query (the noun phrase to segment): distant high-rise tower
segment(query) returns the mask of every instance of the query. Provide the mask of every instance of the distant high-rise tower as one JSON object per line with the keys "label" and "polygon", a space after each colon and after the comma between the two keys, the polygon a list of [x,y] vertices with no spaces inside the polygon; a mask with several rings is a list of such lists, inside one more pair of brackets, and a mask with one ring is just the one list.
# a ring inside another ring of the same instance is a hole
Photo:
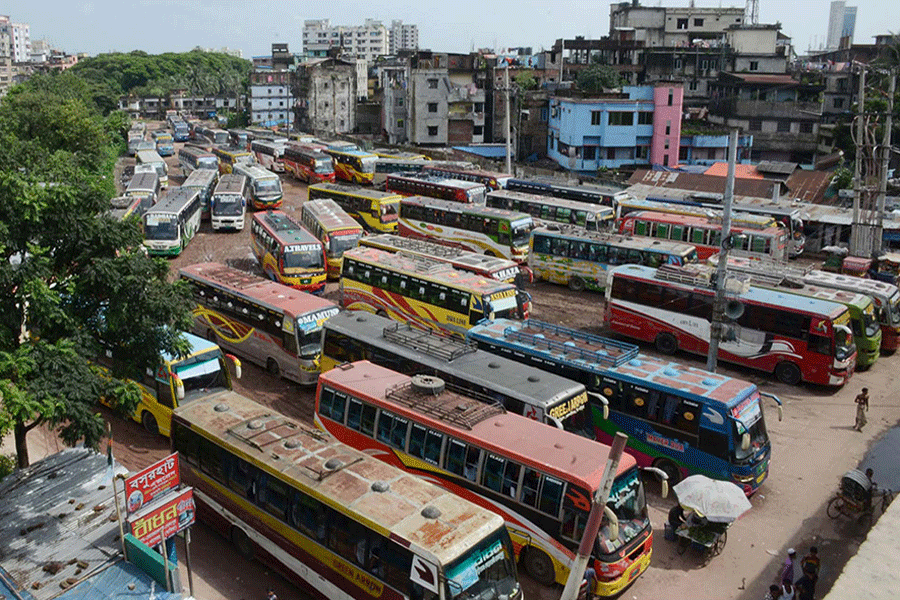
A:
{"label": "distant high-rise tower", "polygon": [[826,49],[830,50],[837,49],[841,46],[841,40],[848,37],[848,44],[851,43],[854,33],[857,7],[847,7],[845,0],[832,0],[831,5],[828,32],[827,36]]}

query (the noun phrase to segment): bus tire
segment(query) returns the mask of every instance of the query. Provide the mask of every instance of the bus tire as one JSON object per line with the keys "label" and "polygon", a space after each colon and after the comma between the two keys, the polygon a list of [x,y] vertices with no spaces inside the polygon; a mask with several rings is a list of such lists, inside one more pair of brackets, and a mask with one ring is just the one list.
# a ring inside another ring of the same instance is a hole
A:
{"label": "bus tire", "polygon": [[153,414],[148,411],[144,411],[141,416],[141,422],[145,430],[153,434],[159,434],[159,429],[158,424]]}
{"label": "bus tire", "polygon": [[254,546],[249,537],[243,529],[237,526],[232,526],[230,534],[232,544],[234,545],[240,555],[248,561],[254,559],[255,550]]}
{"label": "bus tire", "polygon": [[379,309],[376,311],[376,315],[380,317],[386,318],[390,318],[390,317],[387,312],[383,309]]}
{"label": "bus tire", "polygon": [[655,348],[661,353],[667,355],[672,355],[676,353],[678,349],[678,342],[674,335],[664,332],[657,335],[655,341]]}
{"label": "bus tire", "polygon": [[573,291],[578,292],[584,291],[586,286],[585,282],[582,278],[577,276],[574,276],[568,279],[568,285],[569,289]]}
{"label": "bus tire", "polygon": [[270,357],[267,361],[267,371],[272,375],[276,377],[280,376],[280,368],[276,360]]}
{"label": "bus tire", "polygon": [[659,469],[667,475],[669,488],[678,483],[681,479],[681,470],[675,463],[667,459],[658,459],[653,464],[654,467]]}
{"label": "bus tire", "polygon": [[523,563],[526,571],[530,577],[540,584],[546,586],[550,586],[554,584],[556,580],[555,569],[552,561],[546,553],[539,549],[532,546],[526,547]]}
{"label": "bus tire", "polygon": [[776,365],[775,372],[776,378],[781,382],[788,385],[796,385],[800,383],[802,379],[802,374],[800,368],[794,363],[787,361],[783,361]]}

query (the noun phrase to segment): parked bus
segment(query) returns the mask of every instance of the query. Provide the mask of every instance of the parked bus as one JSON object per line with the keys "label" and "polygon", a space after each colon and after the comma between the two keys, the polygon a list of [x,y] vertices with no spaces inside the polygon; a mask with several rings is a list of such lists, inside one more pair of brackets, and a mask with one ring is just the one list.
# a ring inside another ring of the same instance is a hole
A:
{"label": "parked bus", "polygon": [[532,217],[525,213],[487,207],[480,205],[469,205],[451,201],[417,196],[404,198],[400,204],[399,234],[403,236],[423,239],[520,262],[527,261],[529,234],[533,227]]}
{"label": "parked bus", "polygon": [[200,194],[202,207],[201,216],[202,219],[210,219],[210,201],[219,179],[219,174],[217,170],[209,169],[198,169],[190,172],[181,187],[185,189],[194,189],[198,190]]}
{"label": "parked bus", "polygon": [[[785,228],[788,240],[788,248],[789,256],[794,257],[799,256],[805,248],[803,213],[801,209],[793,205],[791,201],[749,197],[736,198],[732,206],[732,220],[737,212],[769,217],[773,218],[778,224]],[[648,196],[644,200],[650,202],[671,205],[690,206],[721,212],[723,199],[722,195],[688,191],[680,193],[678,197],[671,197],[675,190],[668,189],[664,191],[670,195],[666,197]],[[670,210],[647,207],[643,210],[654,210],[664,212],[671,212]],[[625,199],[630,201],[635,199],[630,197]]]}
{"label": "parked bus", "polygon": [[180,278],[189,284],[196,304],[194,311],[194,332],[264,368],[274,376],[281,376],[303,385],[314,384],[318,376],[321,351],[321,334],[323,323],[340,311],[333,302],[218,263],[202,263],[183,268],[179,272]]}
{"label": "parked bus", "polygon": [[334,163],[332,157],[321,150],[301,147],[289,143],[284,149],[282,156],[284,172],[292,174],[294,178],[305,181],[310,184],[335,181]]}
{"label": "parked bus", "polygon": [[185,189],[175,186],[160,201],[143,215],[144,245],[150,255],[178,256],[194,236],[199,228],[202,209],[199,191],[195,189]]}
{"label": "parked bus", "polygon": [[228,129],[229,140],[228,142],[231,147],[238,149],[250,150],[251,141],[250,140],[250,134],[246,129],[234,128],[232,129]]}
{"label": "parked bus", "polygon": [[[700,260],[705,260],[721,250],[721,239],[722,221],[720,217],[690,216],[652,211],[639,211],[628,214],[620,220],[619,231],[624,234],[643,236],[689,243],[695,246]],[[734,244],[732,249],[752,255],[765,256],[777,261],[785,261],[787,257],[787,240],[784,228],[777,226],[771,218],[746,215],[741,222],[732,222],[730,231]]]}
{"label": "parked bus", "polygon": [[584,420],[591,436],[605,443],[611,441],[617,432],[628,434],[628,450],[641,467],[654,467],[665,472],[671,485],[689,474],[700,474],[738,484],[748,496],[756,491],[768,475],[772,445],[767,434],[761,397],[768,397],[777,404],[780,418],[782,402],[773,395],[763,393],[752,383],[638,353],[638,347],[591,334],[534,320],[522,321],[497,320],[471,328],[466,336],[481,349],[584,384],[589,397]]}
{"label": "parked bus", "polygon": [[152,133],[156,146],[156,151],[161,156],[172,156],[174,153],[174,140],[172,134],[164,130],[157,130]]}
{"label": "parked bus", "polygon": [[501,518],[418,477],[412,476],[337,441],[334,437],[313,429],[233,392],[224,398],[192,403],[177,410],[173,422],[173,449],[182,457],[181,470],[185,483],[193,487],[199,517],[231,541],[245,559],[257,557],[316,599],[380,598],[386,600],[497,598],[523,599],[517,578],[513,544]]}
{"label": "parked bus", "polygon": [[490,190],[497,190],[505,188],[507,181],[513,177],[512,174],[481,170],[476,168],[463,168],[450,166],[439,164],[428,164],[423,169],[423,173],[450,179],[473,182],[484,185]]}
{"label": "parked bus", "polygon": [[137,165],[146,165],[153,168],[159,176],[160,187],[164,188],[168,188],[168,168],[165,162],[155,150],[139,150],[136,155]]}
{"label": "parked bus", "polygon": [[253,214],[251,225],[251,247],[265,275],[275,281],[303,291],[320,294],[324,291],[326,276],[326,260],[323,244],[297,222],[282,211],[269,210]]}
{"label": "parked bus", "polygon": [[360,223],[367,232],[392,233],[397,232],[397,225],[400,201],[402,197],[400,195],[368,189],[363,189],[340,184],[324,182],[308,186],[308,196],[310,200],[322,198],[329,198],[333,200],[346,212]]}
{"label": "parked bus", "polygon": [[513,284],[517,287],[517,305],[524,318],[528,318],[531,308],[531,295],[523,289],[525,281],[531,282],[532,274],[528,268],[506,259],[481,254],[424,240],[388,234],[366,235],[359,240],[359,245],[377,248],[389,252],[401,252],[424,258],[448,263],[456,269],[492,279]]}
{"label": "parked bus", "polygon": [[[732,299],[730,307],[732,316],[724,325],[718,355],[720,360],[775,374],[782,383],[796,384],[802,381],[823,385],[840,386],[848,381],[856,366],[856,349],[853,343],[849,311],[841,304],[755,287],[730,279],[725,286]],[[707,265],[653,268],[633,265],[624,265],[611,270],[606,290],[607,302],[604,321],[612,331],[642,341],[654,343],[660,352],[671,355],[678,350],[707,355],[715,285],[713,268]]]}
{"label": "parked bus", "polygon": [[383,148],[373,148],[371,152],[379,158],[391,158],[399,160],[412,161],[429,161],[430,159],[426,154]]}
{"label": "parked bus", "polygon": [[214,146],[224,146],[230,143],[230,136],[227,130],[215,128],[203,128],[202,133],[203,137],[207,140]]}
{"label": "parked bus", "polygon": [[528,257],[528,265],[535,278],[566,286],[575,291],[589,290],[602,292],[606,286],[607,272],[612,267],[623,264],[640,264],[655,267],[665,264],[680,266],[698,262],[697,251],[692,245],[653,239],[587,231],[579,226],[553,225],[534,229],[531,233]]}
{"label": "parked bus", "polygon": [[248,182],[251,203],[254,209],[261,210],[281,207],[283,200],[283,191],[280,179],[277,174],[256,165],[245,163],[235,164],[232,172],[245,176]]}
{"label": "parked bus", "polygon": [[135,156],[139,146],[144,140],[144,135],[140,132],[132,131],[128,133],[127,144],[127,150],[129,156]]}
{"label": "parked bus", "polygon": [[180,120],[176,120],[172,122],[173,136],[174,141],[179,142],[187,141],[190,137],[190,130],[187,122]]}
{"label": "parked bus", "polygon": [[487,186],[477,183],[421,174],[416,175],[388,174],[385,180],[385,190],[405,196],[424,196],[453,201],[460,203],[484,205],[487,190]]}
{"label": "parked bus", "polygon": [[273,141],[263,140],[255,140],[249,143],[249,148],[257,164],[266,169],[276,173],[284,172],[284,166],[282,160],[282,156],[286,146]]}
{"label": "parked bus", "polygon": [[253,156],[245,149],[236,149],[214,146],[211,151],[218,158],[218,166],[220,174],[224,174],[231,173],[236,164],[253,165]]}
{"label": "parked bus", "polygon": [[[154,369],[147,367],[140,380],[130,380],[138,385],[141,397],[131,417],[149,432],[170,436],[173,410],[208,397],[215,400],[220,399],[232,389],[232,381],[226,365],[225,356],[219,346],[189,333],[184,334],[188,347],[186,356],[178,357],[165,353],[161,357],[160,364]],[[228,359],[234,364],[236,379],[241,377],[241,365],[239,360],[229,354]],[[104,368],[109,368],[111,364],[108,357],[104,356],[97,360]],[[101,399],[101,404],[110,405],[105,399]]]}
{"label": "parked bus", "polygon": [[430,328],[462,337],[466,329],[484,319],[518,316],[518,303],[515,286],[456,270],[447,263],[425,259],[400,253],[395,254],[368,247],[359,247],[345,252],[340,283],[340,303],[345,308],[368,311],[411,323],[423,329]]}
{"label": "parked bus", "polygon": [[186,175],[196,170],[216,170],[218,173],[218,160],[216,156],[205,149],[193,146],[183,146],[178,153],[179,163]]}
{"label": "parked bus", "polygon": [[249,193],[248,179],[243,175],[236,173],[229,173],[220,177],[210,200],[210,218],[212,227],[214,231],[225,229],[237,231],[243,230]]}
{"label": "parked bus", "polygon": [[630,196],[621,189],[608,186],[588,185],[579,184],[571,185],[550,179],[535,178],[531,179],[523,179],[511,178],[506,183],[506,190],[536,194],[608,206],[614,206],[617,199]]}
{"label": "parked bus", "polygon": [[[364,360],[321,374],[316,396],[316,424],[342,441],[407,472],[424,477],[467,500],[498,513],[507,524],[518,559],[532,578],[543,585],[566,584],[594,501],[601,487],[610,447],[506,411],[501,406],[485,404],[446,388],[440,379],[404,376]],[[596,573],[592,593],[608,596],[620,593],[649,566],[652,549],[652,531],[641,479],[634,457],[623,453],[612,484],[607,505],[611,514],[605,517],[598,536],[590,545],[590,565]],[[617,524],[620,533],[610,537]]]}
{"label": "parked bus", "polygon": [[155,204],[159,199],[161,192],[161,187],[158,173],[154,170],[153,172],[135,173],[128,185],[124,194],[126,196],[139,197],[150,196],[152,200],[151,204]]}
{"label": "parked bus", "polygon": [[339,179],[365,185],[372,185],[374,175],[376,155],[360,150],[342,150],[327,146],[324,151],[333,158],[335,175]]}
{"label": "parked bus", "polygon": [[496,190],[488,193],[486,199],[486,205],[490,207],[528,213],[536,220],[575,225],[590,231],[603,231],[611,229],[614,218],[614,212],[612,208],[599,205],[526,193],[503,190]]}
{"label": "parked bus", "polygon": [[328,269],[328,276],[336,279],[340,277],[343,253],[347,250],[356,247],[364,233],[362,226],[345,212],[332,199],[319,199],[317,200],[307,200],[301,207],[300,219],[303,225],[316,237],[322,242],[325,247]]}
{"label": "parked bus", "polygon": [[125,195],[112,198],[110,201],[110,208],[107,214],[115,220],[123,221],[129,217],[134,216],[141,217],[153,204],[153,198],[149,195],[139,195],[129,196]]}
{"label": "parked bus", "polygon": [[441,335],[433,330],[423,330],[382,317],[359,311],[343,311],[324,322],[320,368],[322,373],[345,363],[367,360],[400,373],[437,376],[469,396],[487,403],[499,402],[511,412],[583,435],[589,424],[586,393],[583,385],[551,373],[536,374],[532,368],[478,349],[475,344],[455,337]]}
{"label": "parked bus", "polygon": [[429,161],[420,159],[406,160],[407,159],[389,158],[379,156],[376,161],[373,179],[373,185],[383,189],[387,175],[396,173],[405,175],[416,174],[420,173],[425,164]]}

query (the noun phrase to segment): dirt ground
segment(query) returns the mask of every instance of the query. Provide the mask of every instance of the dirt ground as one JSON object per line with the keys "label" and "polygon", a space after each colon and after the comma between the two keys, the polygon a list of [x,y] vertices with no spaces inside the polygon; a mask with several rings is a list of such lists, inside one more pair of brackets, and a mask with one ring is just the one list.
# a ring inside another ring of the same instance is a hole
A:
{"label": "dirt ground", "polygon": [[[869,371],[856,373],[848,385],[839,390],[805,386],[792,388],[774,382],[768,375],[722,367],[720,372],[755,382],[761,389],[779,396],[784,402],[784,420],[779,422],[773,406],[766,406],[766,417],[773,450],[769,479],[750,500],[754,508],[731,526],[723,553],[706,563],[691,551],[679,556],[674,544],[663,539],[663,525],[674,500],[660,498],[658,486],[648,479],[648,499],[654,532],[654,555],[650,569],[620,596],[633,599],[758,600],[775,578],[788,548],[795,547],[801,557],[811,545],[818,545],[823,564],[816,596],[823,597],[866,535],[848,522],[829,520],[824,510],[843,472],[857,465],[871,443],[898,421],[900,400],[895,390],[899,357],[883,357]],[[196,597],[208,600],[263,599],[266,587],[272,585],[282,600],[303,599],[302,593],[259,563],[248,564],[219,536],[200,524],[194,526],[192,552]],[[534,284],[530,290],[534,298],[534,318],[599,333],[602,325],[602,297],[590,292],[577,293],[549,284]],[[244,360],[243,378],[236,385],[239,392],[294,417],[310,422],[313,408],[313,392],[283,380],[278,380]],[[213,233],[206,222],[183,254],[170,262],[174,273],[181,266],[214,259],[251,272],[257,269],[249,247],[249,226],[241,233]],[[105,412],[114,425],[115,458],[134,471],[169,453],[167,440],[144,432],[138,424]],[[870,389],[869,424],[862,433],[852,430],[855,409],[853,398],[864,385]],[[33,461],[61,446],[50,433],[37,431],[28,436]],[[296,212],[306,196],[305,186],[284,178],[286,212]],[[520,572],[527,599],[556,600],[562,588],[540,588]],[[676,360],[703,367],[704,358],[679,354]],[[178,168],[172,168],[169,179],[176,185],[182,181]],[[326,296],[336,301],[336,283],[328,283]],[[182,580],[186,589],[187,581],[182,561]]]}

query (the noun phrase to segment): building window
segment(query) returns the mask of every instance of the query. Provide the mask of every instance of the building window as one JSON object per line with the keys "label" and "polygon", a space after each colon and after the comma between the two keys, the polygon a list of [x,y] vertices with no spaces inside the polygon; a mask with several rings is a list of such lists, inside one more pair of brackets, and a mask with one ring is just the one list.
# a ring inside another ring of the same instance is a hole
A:
{"label": "building window", "polygon": [[478,136],[483,135],[483,126],[478,125],[480,126],[473,126],[473,135],[474,135]]}
{"label": "building window", "polygon": [[681,146],[679,150],[679,160],[682,161],[687,161],[690,148],[687,146]]}
{"label": "building window", "polygon": [[[813,123],[805,122],[800,124],[799,129],[800,133],[810,134],[813,133]],[[830,142],[829,143],[830,146]]]}
{"label": "building window", "polygon": [[686,30],[688,27],[688,19],[686,18],[678,18],[677,21],[676,28],[679,30]]}
{"label": "building window", "polygon": [[667,151],[670,147],[670,139],[668,138],[666,138],[664,144],[665,151],[666,149]]}
{"label": "building window", "polygon": [[666,136],[669,136],[671,133],[671,122],[670,120],[666,122],[665,133]]}
{"label": "building window", "polygon": [[427,109],[429,113],[436,113],[438,108],[438,104],[436,103],[427,103]]}
{"label": "building window", "polygon": [[751,131],[762,131],[762,119],[749,119],[748,128]]}
{"label": "building window", "polygon": [[785,120],[780,120],[777,124],[777,132],[790,132],[791,128],[790,122]]}
{"label": "building window", "polygon": [[596,146],[584,146],[583,151],[583,156],[584,160],[595,160],[596,154]]}
{"label": "building window", "polygon": [[759,62],[757,61],[750,61],[749,66],[749,70],[752,71],[757,71],[759,68]]}
{"label": "building window", "polygon": [[835,97],[833,100],[833,107],[836,108],[843,108],[844,104],[844,98],[839,97]]}
{"label": "building window", "polygon": [[649,156],[649,146],[637,146],[635,149],[635,158],[646,160]]}
{"label": "building window", "polygon": [[693,80],[689,82],[689,90],[692,91],[697,91],[698,89],[698,81],[694,80]]}
{"label": "building window", "polygon": [[404,126],[404,120],[402,119],[398,119],[397,122],[397,128],[403,128]]}
{"label": "building window", "polygon": [[648,111],[643,111],[638,113],[638,125],[653,125],[653,113]]}
{"label": "building window", "polygon": [[[633,125],[633,112],[614,112],[609,112],[608,124],[611,126],[629,126]],[[598,111],[592,111],[592,125],[593,123],[593,113]]]}
{"label": "building window", "polygon": [[428,126],[427,130],[429,136],[437,136],[438,134],[438,126]]}
{"label": "building window", "polygon": [[694,21],[694,26],[697,27],[703,27],[704,23],[704,19],[702,18],[695,18]]}
{"label": "building window", "polygon": [[663,157],[663,165],[665,166],[669,166],[669,158],[670,158],[668,154],[665,154]]}
{"label": "building window", "polygon": [[668,106],[673,106],[673,90],[671,89],[669,89],[668,94]]}
{"label": "building window", "polygon": [[591,111],[591,125],[595,126],[597,125],[601,125],[602,121],[602,111]]}
{"label": "building window", "polygon": [[437,89],[438,85],[438,79],[436,78],[431,78],[427,79],[427,85],[429,89]]}
{"label": "building window", "polygon": [[607,153],[606,151],[607,159],[608,160],[615,160],[616,156],[616,149],[613,147],[609,147],[611,148],[607,148]]}
{"label": "building window", "polygon": [[540,118],[541,122],[547,122],[549,114],[549,112],[548,108],[541,108],[540,114]]}
{"label": "building window", "polygon": [[682,67],[682,58],[679,57],[675,59],[674,64],[674,68],[679,71]]}

